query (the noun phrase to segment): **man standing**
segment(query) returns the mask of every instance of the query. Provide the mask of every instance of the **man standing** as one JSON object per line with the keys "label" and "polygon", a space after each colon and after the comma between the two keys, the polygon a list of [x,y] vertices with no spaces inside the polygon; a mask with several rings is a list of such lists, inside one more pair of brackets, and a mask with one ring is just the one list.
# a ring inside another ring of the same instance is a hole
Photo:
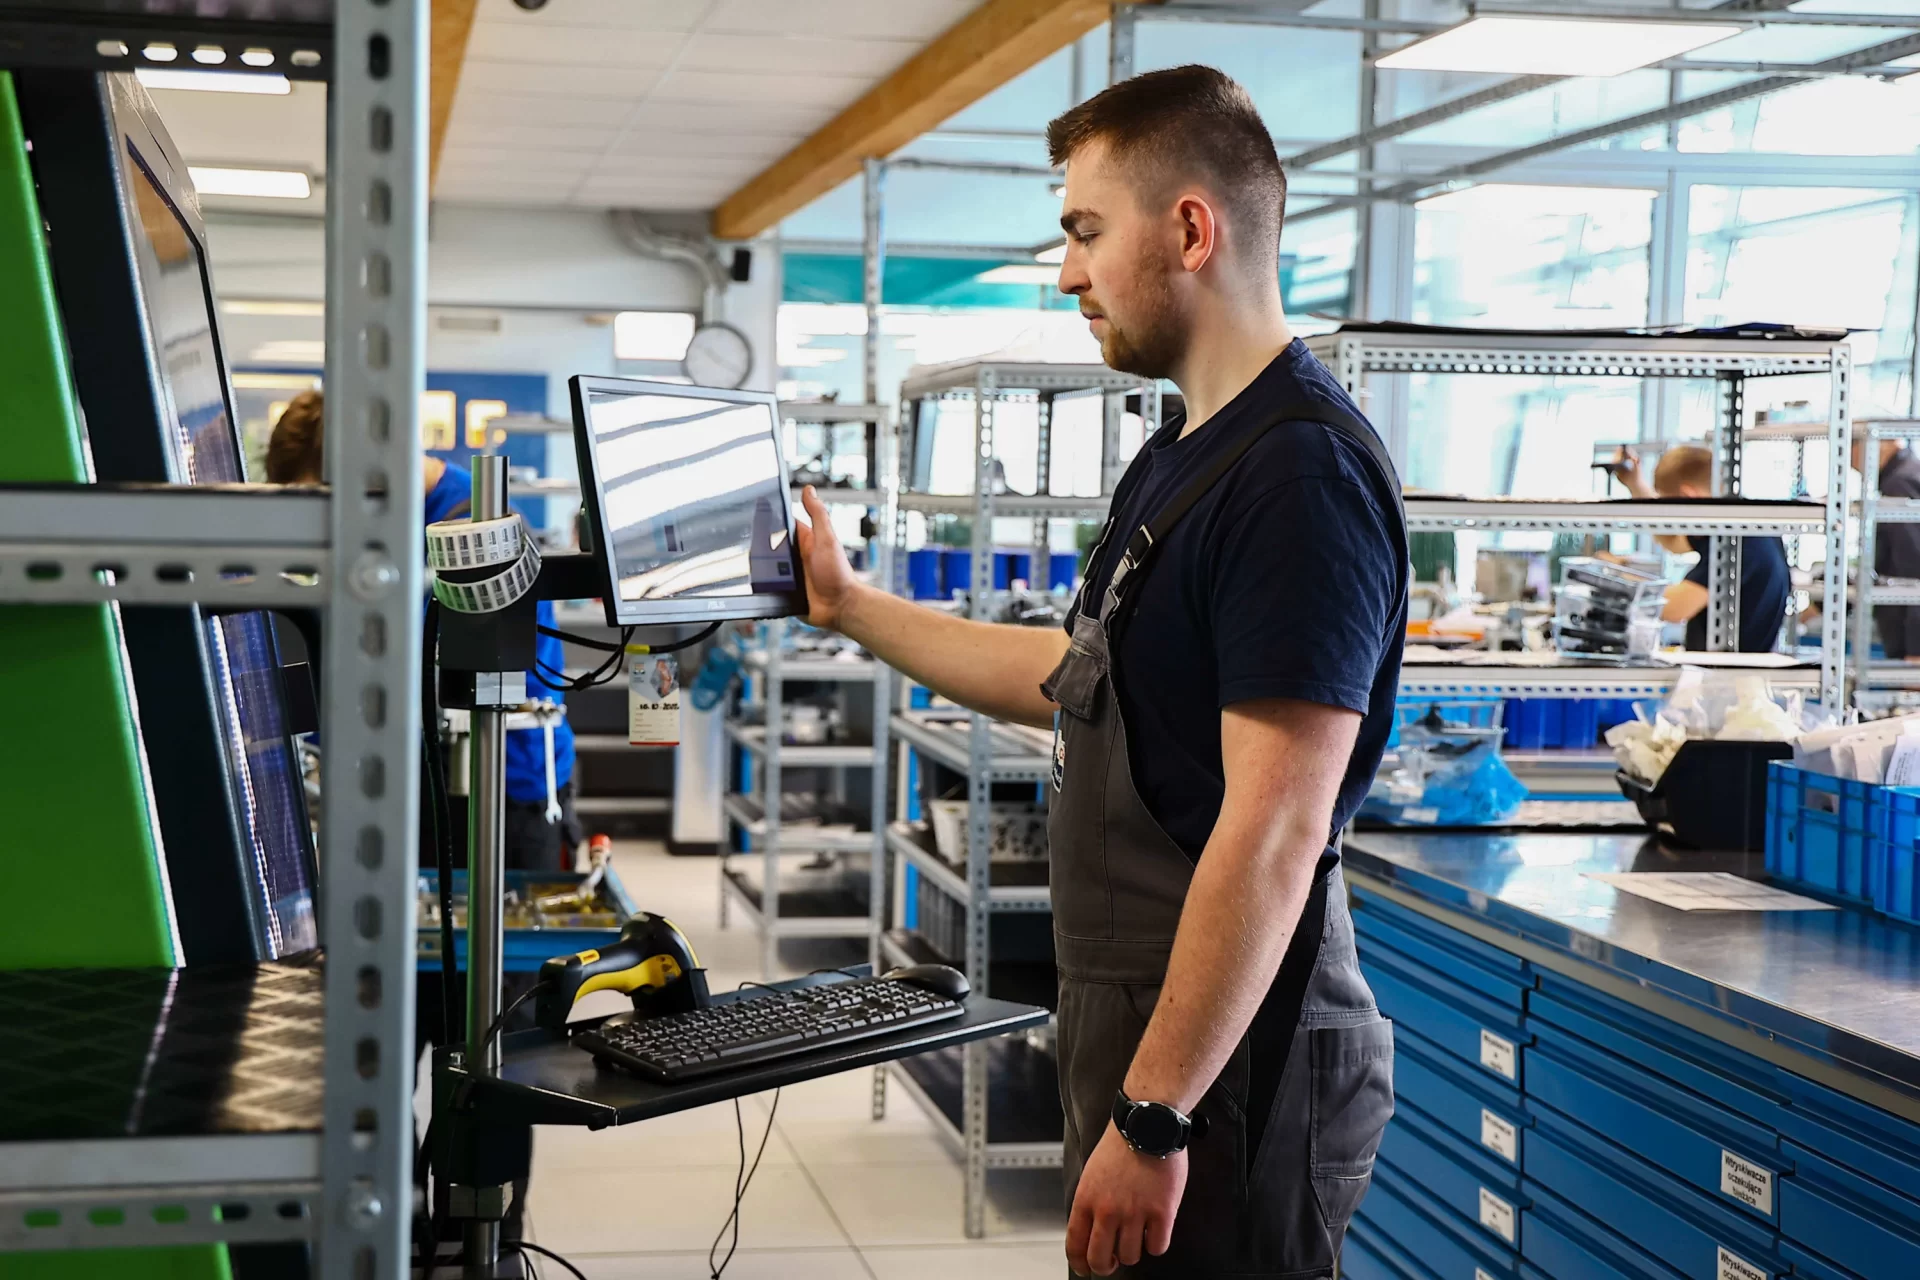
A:
{"label": "man standing", "polygon": [[[1780,637],[1792,588],[1784,546],[1778,537],[1741,538],[1740,569],[1740,612],[1737,643],[1739,652],[1772,652]],[[1655,466],[1651,486],[1643,475],[1638,451],[1623,446],[1609,469],[1636,498],[1705,499],[1712,495],[1712,452],[1700,445],[1680,444],[1667,448]],[[1712,538],[1675,535],[1654,535],[1658,543],[1673,554],[1697,553],[1699,559],[1680,581],[1666,587],[1662,620],[1685,623],[1684,648],[1697,652],[1707,650],[1707,609],[1710,597]]]}
{"label": "man standing", "polygon": [[[1288,331],[1276,271],[1285,183],[1269,136],[1244,89],[1216,70],[1192,65],[1143,75],[1111,87],[1049,125],[1052,160],[1067,164],[1061,290],[1076,297],[1111,367],[1177,383],[1187,406],[1142,448],[1121,482],[1066,633],[985,624],[939,615],[855,581],[836,539],[798,530],[815,623],[851,635],[888,663],[962,704],[1004,719],[1056,728],[1050,843],[1070,1215],[1066,1253],[1076,1274],[1182,1277],[1330,1276],[1392,1107],[1392,1038],[1357,967],[1336,836],[1369,787],[1391,725],[1406,616],[1408,558],[1397,481],[1378,440],[1342,388]],[[804,500],[815,530],[831,528],[811,489]]]}
{"label": "man standing", "polygon": [[[1875,573],[1880,578],[1920,578],[1920,523],[1888,522],[1879,524],[1875,531]],[[1881,606],[1874,608],[1874,620],[1886,658],[1920,661],[1920,608],[1905,606]],[[1899,440],[1878,441],[1879,459],[1878,493],[1884,497],[1908,499],[1920,498],[1920,460]],[[1863,474],[1867,439],[1858,433],[1852,443],[1852,465]]]}

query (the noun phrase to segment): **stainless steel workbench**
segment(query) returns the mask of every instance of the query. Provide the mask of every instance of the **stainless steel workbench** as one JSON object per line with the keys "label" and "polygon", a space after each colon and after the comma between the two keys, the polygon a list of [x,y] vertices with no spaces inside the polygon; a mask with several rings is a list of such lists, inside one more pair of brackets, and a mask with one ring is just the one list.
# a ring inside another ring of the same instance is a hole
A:
{"label": "stainless steel workbench", "polygon": [[1762,868],[1759,854],[1705,854],[1673,850],[1644,835],[1354,832],[1345,852],[1348,880],[1553,969],[1569,974],[1883,1108],[1920,1120],[1920,932],[1856,910],[1781,912],[1686,912],[1625,893],[1581,874],[1629,871],[1728,871],[1758,877]]}

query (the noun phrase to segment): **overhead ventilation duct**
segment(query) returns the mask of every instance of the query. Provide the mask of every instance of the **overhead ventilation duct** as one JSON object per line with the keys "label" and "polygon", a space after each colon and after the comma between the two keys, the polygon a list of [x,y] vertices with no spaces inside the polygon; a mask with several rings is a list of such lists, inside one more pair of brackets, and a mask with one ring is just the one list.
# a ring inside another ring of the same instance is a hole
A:
{"label": "overhead ventilation duct", "polygon": [[609,213],[616,234],[625,245],[641,256],[685,265],[694,271],[702,287],[701,323],[714,323],[720,320],[720,305],[731,276],[728,265],[723,262],[710,240],[704,236],[679,234],[656,230],[639,210],[617,209]]}

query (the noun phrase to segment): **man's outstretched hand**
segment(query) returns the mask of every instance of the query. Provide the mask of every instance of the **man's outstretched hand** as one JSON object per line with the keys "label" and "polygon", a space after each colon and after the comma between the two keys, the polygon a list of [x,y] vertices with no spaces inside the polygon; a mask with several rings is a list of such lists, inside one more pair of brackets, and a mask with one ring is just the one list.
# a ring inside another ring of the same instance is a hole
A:
{"label": "man's outstretched hand", "polygon": [[1066,1250],[1070,1268],[1076,1275],[1111,1276],[1120,1265],[1136,1265],[1144,1254],[1163,1255],[1170,1245],[1175,1216],[1182,1200],[1188,1172],[1188,1154],[1183,1151],[1163,1160],[1134,1152],[1110,1122],[1078,1180],[1066,1236]]}
{"label": "man's outstretched hand", "polygon": [[839,630],[844,609],[849,599],[860,587],[843,548],[834,532],[827,510],[812,485],[803,489],[802,502],[811,524],[796,521],[795,540],[805,577],[809,606],[807,623],[818,628]]}

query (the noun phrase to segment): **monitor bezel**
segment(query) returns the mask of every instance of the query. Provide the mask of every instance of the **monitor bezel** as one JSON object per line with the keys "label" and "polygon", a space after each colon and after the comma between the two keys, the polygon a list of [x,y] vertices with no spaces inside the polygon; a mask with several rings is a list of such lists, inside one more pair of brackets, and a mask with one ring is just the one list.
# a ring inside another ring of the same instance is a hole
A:
{"label": "monitor bezel", "polygon": [[794,545],[796,584],[791,591],[738,596],[700,597],[669,601],[624,601],[619,594],[619,571],[604,519],[606,495],[588,414],[588,397],[595,391],[626,395],[647,393],[707,399],[725,403],[760,405],[766,407],[780,478],[781,512],[791,539],[796,535],[790,471],[784,449],[777,398],[768,392],[713,388],[653,380],[575,374],[569,381],[576,449],[583,501],[592,549],[604,572],[606,618],[610,627],[651,626],[805,616],[808,610],[804,568],[800,567],[797,540]]}

